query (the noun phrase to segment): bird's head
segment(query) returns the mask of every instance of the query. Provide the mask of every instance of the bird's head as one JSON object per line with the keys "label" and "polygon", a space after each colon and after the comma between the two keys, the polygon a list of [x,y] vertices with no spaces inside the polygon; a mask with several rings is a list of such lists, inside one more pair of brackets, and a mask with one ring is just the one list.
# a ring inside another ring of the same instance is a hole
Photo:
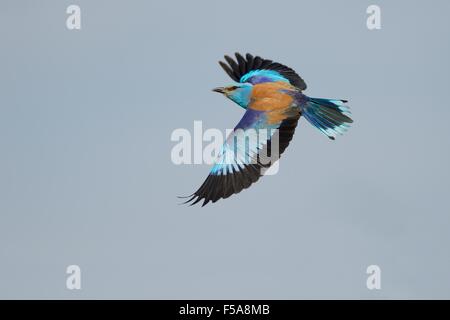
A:
{"label": "bird's head", "polygon": [[249,104],[253,85],[249,83],[239,83],[241,84],[226,86],[228,87],[218,87],[213,89],[214,92],[222,93],[223,94],[230,99],[242,107],[246,109]]}

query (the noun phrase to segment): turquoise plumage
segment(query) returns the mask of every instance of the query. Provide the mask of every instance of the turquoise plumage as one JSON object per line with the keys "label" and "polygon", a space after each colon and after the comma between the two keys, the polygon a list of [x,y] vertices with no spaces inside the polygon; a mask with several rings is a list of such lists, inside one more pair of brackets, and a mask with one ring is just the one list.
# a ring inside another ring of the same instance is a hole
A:
{"label": "turquoise plumage", "polygon": [[212,169],[206,180],[197,191],[193,193],[185,203],[195,204],[203,200],[203,206],[210,202],[215,202],[222,198],[227,198],[247,188],[258,180],[269,167],[276,161],[290,143],[301,114],[315,127],[328,137],[334,140],[336,135],[344,133],[353,121],[349,116],[350,112],[345,100],[310,98],[302,93],[307,87],[303,79],[293,70],[286,66],[258,56],[247,54],[245,58],[236,52],[236,61],[225,55],[225,62],[218,62],[228,75],[239,84],[226,87],[220,87],[212,90],[223,94],[246,110],[244,115],[225,142]]}

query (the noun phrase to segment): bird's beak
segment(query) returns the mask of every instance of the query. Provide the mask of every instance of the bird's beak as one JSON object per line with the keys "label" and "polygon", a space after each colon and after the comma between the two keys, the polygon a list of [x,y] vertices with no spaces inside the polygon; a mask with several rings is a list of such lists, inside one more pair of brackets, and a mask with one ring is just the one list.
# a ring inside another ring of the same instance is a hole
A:
{"label": "bird's beak", "polygon": [[225,88],[223,87],[218,87],[211,90],[214,92],[223,93],[221,94],[225,93]]}

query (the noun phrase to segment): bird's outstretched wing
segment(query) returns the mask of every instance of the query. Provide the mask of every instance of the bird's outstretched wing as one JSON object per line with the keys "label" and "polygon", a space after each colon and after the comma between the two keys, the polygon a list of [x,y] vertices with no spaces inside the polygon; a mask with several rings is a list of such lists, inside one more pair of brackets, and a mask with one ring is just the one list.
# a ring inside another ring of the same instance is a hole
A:
{"label": "bird's outstretched wing", "polygon": [[225,71],[234,81],[243,83],[244,82],[248,82],[253,84],[265,82],[270,82],[285,81],[301,90],[305,90],[307,87],[303,79],[292,69],[286,66],[268,59],[264,59],[258,56],[253,57],[251,54],[247,53],[245,59],[240,53],[235,53],[236,61],[227,55],[223,56],[226,62],[219,61],[219,63]]}
{"label": "bird's outstretched wing", "polygon": [[293,105],[293,101],[287,94],[284,98],[271,96],[277,100],[271,100],[270,95],[265,99],[259,99],[247,109],[243,117],[224,143],[216,161],[207,178],[198,190],[192,194],[186,203],[195,204],[204,199],[203,206],[211,201],[215,202],[222,198],[226,198],[241,191],[257,181],[266,169],[277,160],[287,147],[292,138],[300,116],[300,109]]}

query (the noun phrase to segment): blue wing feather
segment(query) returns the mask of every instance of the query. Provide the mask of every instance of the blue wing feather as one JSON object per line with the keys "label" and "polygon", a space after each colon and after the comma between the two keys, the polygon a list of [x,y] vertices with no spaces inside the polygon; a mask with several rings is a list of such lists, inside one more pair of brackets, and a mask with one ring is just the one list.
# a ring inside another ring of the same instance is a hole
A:
{"label": "blue wing feather", "polygon": [[289,83],[289,80],[280,74],[279,72],[271,70],[254,70],[247,73],[240,78],[240,82],[242,83],[247,82],[254,84],[256,84],[266,82],[274,82],[283,81]]}

